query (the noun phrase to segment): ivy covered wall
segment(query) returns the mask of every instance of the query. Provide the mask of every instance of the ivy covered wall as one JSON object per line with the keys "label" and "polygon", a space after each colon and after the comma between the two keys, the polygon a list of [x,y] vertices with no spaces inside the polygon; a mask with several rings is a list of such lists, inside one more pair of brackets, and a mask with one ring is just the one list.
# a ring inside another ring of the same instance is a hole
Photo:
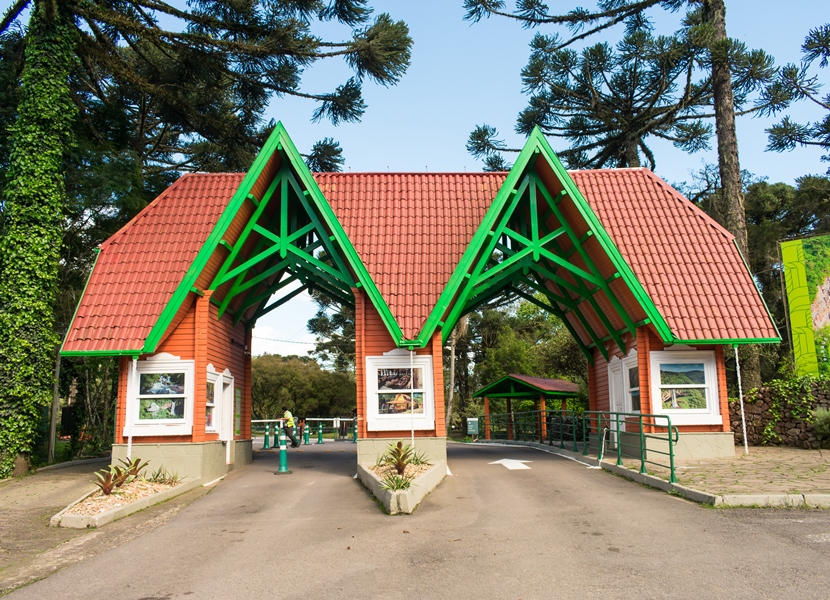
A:
{"label": "ivy covered wall", "polygon": [[[767,387],[760,388],[744,399],[747,427],[747,437],[750,445],[774,445],[807,448],[830,448],[830,440],[820,441],[814,431],[812,411],[818,408],[830,409],[830,380],[813,380],[809,378],[799,378],[791,380],[774,381]],[[730,418],[736,445],[743,444],[740,405],[736,399],[730,399]]]}

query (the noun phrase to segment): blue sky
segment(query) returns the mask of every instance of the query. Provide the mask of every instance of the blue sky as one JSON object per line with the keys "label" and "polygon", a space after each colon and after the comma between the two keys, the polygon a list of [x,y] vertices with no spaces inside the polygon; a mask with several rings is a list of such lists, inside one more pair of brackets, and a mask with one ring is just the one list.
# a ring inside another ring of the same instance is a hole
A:
{"label": "blue sky", "polygon": [[[313,124],[309,120],[315,105],[300,99],[274,99],[268,117],[282,121],[300,151],[307,151],[316,140],[331,136],[343,146],[347,171],[480,171],[482,166],[465,151],[467,137],[476,124],[487,123],[496,127],[510,146],[521,147],[524,139],[513,132],[516,115],[527,103],[521,92],[520,71],[527,61],[528,43],[535,32],[498,17],[473,24],[463,21],[463,0],[377,0],[373,3],[376,13],[385,12],[408,23],[414,42],[411,68],[396,87],[385,88],[366,81],[363,94],[368,107],[362,123],[334,126],[325,122]],[[729,34],[753,48],[761,48],[775,57],[778,64],[800,61],[800,45],[809,29],[830,21],[826,1],[793,0],[783,11],[780,0],[728,0],[727,27]],[[788,153],[765,153],[766,135],[763,130],[776,120],[745,117],[738,120],[741,167],[770,180],[792,183],[800,175],[825,172],[828,164],[819,162],[820,151],[800,148]],[[313,342],[304,325],[315,309],[304,294],[261,320],[254,332],[254,353],[304,354],[312,345],[272,342],[268,339]],[[688,155],[670,146],[652,143],[657,159],[657,173],[671,183],[683,182],[706,161],[716,162],[715,150]],[[339,60],[315,64],[304,76],[305,91],[324,92],[349,78],[351,71]],[[821,117],[820,109],[805,102],[788,111],[798,121],[816,120]],[[348,38],[348,30],[329,24],[320,34],[330,40]],[[675,28],[671,18],[662,17],[657,32],[668,33]],[[550,1],[549,5],[566,10],[581,3]],[[830,81],[830,67],[819,73],[824,81]],[[563,142],[551,138],[553,149],[564,148]]]}

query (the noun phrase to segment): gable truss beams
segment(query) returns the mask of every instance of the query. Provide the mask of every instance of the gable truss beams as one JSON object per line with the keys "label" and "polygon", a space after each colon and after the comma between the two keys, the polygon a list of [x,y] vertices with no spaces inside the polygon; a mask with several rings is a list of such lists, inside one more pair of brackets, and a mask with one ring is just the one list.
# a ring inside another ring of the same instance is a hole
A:
{"label": "gable truss beams", "polygon": [[[244,294],[235,319],[237,323],[245,311],[261,303],[253,316],[258,317],[284,303],[265,305],[272,294],[300,278],[304,285],[300,290],[313,286],[340,302],[353,305],[351,289],[357,285],[334,243],[335,238],[328,233],[309,198],[309,193],[301,189],[299,182],[287,166],[288,160],[283,156],[283,165],[260,201],[248,194],[255,209],[253,213],[213,281],[210,288],[215,289],[229,282],[234,281],[220,304],[220,318],[234,299]],[[258,238],[247,258],[238,264],[245,246],[255,233]],[[314,253],[319,250],[324,251],[331,262],[320,260]],[[269,219],[266,209],[278,203]],[[300,277],[301,273],[313,274],[313,277]],[[282,279],[286,272],[292,273],[288,279]],[[300,292],[293,290],[289,295],[293,297]]]}

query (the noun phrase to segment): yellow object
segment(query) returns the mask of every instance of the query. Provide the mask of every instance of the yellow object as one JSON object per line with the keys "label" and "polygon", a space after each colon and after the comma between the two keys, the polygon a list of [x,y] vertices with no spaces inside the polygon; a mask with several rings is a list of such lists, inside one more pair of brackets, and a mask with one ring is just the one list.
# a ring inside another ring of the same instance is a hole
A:
{"label": "yellow object", "polygon": [[295,426],[293,414],[290,411],[286,410],[283,417],[285,420],[285,426],[287,427],[291,427],[293,428]]}

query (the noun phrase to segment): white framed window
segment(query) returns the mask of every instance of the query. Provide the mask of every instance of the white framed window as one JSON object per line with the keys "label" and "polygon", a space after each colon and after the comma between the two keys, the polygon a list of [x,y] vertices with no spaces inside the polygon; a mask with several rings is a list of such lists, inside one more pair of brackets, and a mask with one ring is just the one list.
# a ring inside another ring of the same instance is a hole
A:
{"label": "white framed window", "polygon": [[667,350],[651,353],[650,358],[652,393],[652,413],[671,415],[672,425],[713,424],[722,424],[718,393],[715,355],[713,351],[685,350]]}
{"label": "white framed window", "polygon": [[187,435],[192,434],[194,382],[194,360],[182,360],[178,357],[167,353],[160,353],[142,361],[131,362],[127,396],[126,419],[123,436],[146,436]]}
{"label": "white framed window", "polygon": [[419,430],[431,430],[435,428],[435,418],[432,361],[432,356],[411,356],[407,350],[395,350],[383,356],[366,357],[367,397],[367,430],[372,431],[401,431],[413,428]]}
{"label": "white framed window", "polygon": [[234,379],[230,371],[226,368],[223,372],[219,373],[211,363],[207,365],[206,381],[207,391],[205,409],[205,433],[217,433],[222,440],[231,440],[233,435],[231,423],[233,406],[232,390]]}
{"label": "white framed window", "polygon": [[218,432],[220,411],[216,409],[220,405],[219,396],[219,392],[221,389],[221,375],[215,372],[211,372],[212,365],[209,365],[208,369],[206,385],[205,424],[205,429],[207,433],[214,433]]}

